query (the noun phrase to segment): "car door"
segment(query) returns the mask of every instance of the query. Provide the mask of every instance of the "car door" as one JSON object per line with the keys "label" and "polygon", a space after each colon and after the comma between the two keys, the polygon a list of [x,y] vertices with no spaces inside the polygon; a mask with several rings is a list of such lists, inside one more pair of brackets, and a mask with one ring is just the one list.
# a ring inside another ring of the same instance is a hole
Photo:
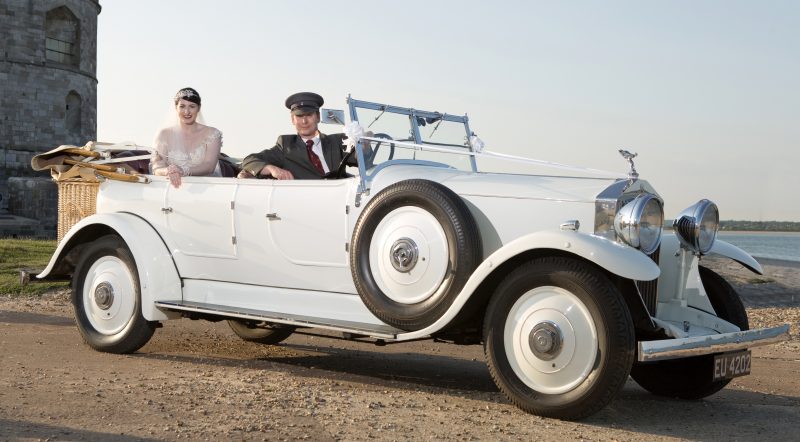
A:
{"label": "car door", "polygon": [[[258,284],[307,290],[355,293],[349,266],[347,245],[352,227],[348,221],[349,201],[353,200],[356,181],[352,178],[340,180],[304,180],[276,181],[272,183],[270,195],[267,199],[267,212],[264,221],[263,247],[246,261],[257,260],[261,266],[261,273],[249,276]],[[251,250],[248,243],[248,256]]]}
{"label": "car door", "polygon": [[237,250],[233,205],[237,187],[236,180],[186,177],[179,188],[167,185],[163,210],[169,234],[166,240],[182,276],[188,278],[219,279],[219,260],[236,260]]}
{"label": "car door", "polygon": [[274,249],[282,258],[298,267],[347,267],[347,252],[346,245],[348,241],[347,216],[347,196],[349,191],[348,180],[294,180],[275,183],[269,201],[267,230]]}

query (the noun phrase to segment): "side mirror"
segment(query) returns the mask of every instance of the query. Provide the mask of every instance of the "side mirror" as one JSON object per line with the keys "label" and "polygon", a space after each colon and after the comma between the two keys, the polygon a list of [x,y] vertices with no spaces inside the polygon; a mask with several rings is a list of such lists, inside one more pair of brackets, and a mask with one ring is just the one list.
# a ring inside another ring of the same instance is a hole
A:
{"label": "side mirror", "polygon": [[345,123],[345,118],[343,110],[330,109],[320,108],[320,123],[344,125]]}

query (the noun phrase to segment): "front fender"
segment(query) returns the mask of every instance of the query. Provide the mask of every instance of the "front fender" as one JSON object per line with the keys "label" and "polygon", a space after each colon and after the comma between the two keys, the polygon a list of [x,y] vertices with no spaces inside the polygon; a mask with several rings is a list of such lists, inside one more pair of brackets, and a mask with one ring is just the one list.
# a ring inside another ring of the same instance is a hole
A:
{"label": "front fender", "polygon": [[86,217],[72,227],[59,244],[47,267],[35,277],[41,279],[46,278],[59,261],[73,248],[80,244],[70,240],[84,230],[92,226],[103,225],[115,231],[125,242],[133,255],[139,277],[141,296],[141,307],[144,318],[151,321],[164,320],[173,318],[155,307],[154,301],[167,299],[176,300],[182,298],[181,281],[174,263],[168,249],[161,238],[151,225],[139,217],[125,213],[103,213]]}
{"label": "front fender", "polygon": [[[726,257],[738,262],[748,269],[758,274],[763,274],[763,270],[760,264],[749,254],[743,250],[729,243],[716,239],[709,253],[716,254]],[[661,254],[662,260],[667,257],[677,255],[681,246],[676,234],[664,234],[662,238]]]}
{"label": "front fender", "polygon": [[748,269],[760,275],[763,275],[763,269],[759,263],[749,254],[743,250],[729,243],[717,239],[714,243],[710,251],[712,253],[724,256],[738,262]]}
{"label": "front fender", "polygon": [[432,334],[444,327],[455,317],[478,287],[495,269],[508,260],[525,252],[538,249],[552,249],[574,254],[594,263],[612,273],[628,279],[647,281],[658,278],[660,273],[658,265],[650,258],[636,249],[596,236],[573,231],[543,231],[529,234],[512,241],[494,252],[477,267],[446,313],[434,323],[424,329],[398,336],[399,340],[414,339]]}
{"label": "front fender", "polygon": [[600,237],[573,231],[554,230],[532,233],[521,237],[502,247],[489,256],[473,275],[474,278],[480,272],[483,265],[488,263],[489,269],[481,279],[491,273],[491,269],[511,258],[529,250],[542,249],[554,249],[577,255],[596,264],[614,274],[629,279],[644,281],[654,280],[659,277],[660,271],[658,265],[651,259],[641,252],[631,247]]}

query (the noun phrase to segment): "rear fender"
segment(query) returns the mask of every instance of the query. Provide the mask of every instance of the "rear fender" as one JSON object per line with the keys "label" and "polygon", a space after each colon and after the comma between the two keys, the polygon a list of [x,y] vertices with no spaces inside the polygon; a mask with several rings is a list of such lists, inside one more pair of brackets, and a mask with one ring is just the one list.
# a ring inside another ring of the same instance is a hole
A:
{"label": "rear fender", "polygon": [[121,237],[132,253],[137,269],[140,284],[142,313],[145,319],[152,321],[164,320],[176,317],[173,313],[168,314],[155,307],[155,300],[177,300],[182,299],[181,281],[174,263],[168,249],[161,238],[151,225],[139,217],[125,213],[106,213],[88,216],[72,227],[59,244],[48,265],[36,278],[41,279],[54,276],[50,273],[57,268],[59,273],[65,273],[65,269],[69,269],[70,274],[74,269],[74,263],[66,267],[61,264],[72,250],[95,239],[96,235],[80,235],[92,229],[103,228],[103,230],[115,233]]}
{"label": "rear fender", "polygon": [[484,260],[476,269],[447,312],[432,325],[424,329],[398,336],[400,340],[413,339],[429,335],[443,328],[453,320],[481,283],[506,261],[526,252],[539,249],[557,250],[581,257],[620,277],[634,280],[647,281],[658,278],[660,273],[658,265],[650,258],[636,249],[596,236],[573,231],[563,231],[557,230],[536,232],[520,237],[497,250]]}

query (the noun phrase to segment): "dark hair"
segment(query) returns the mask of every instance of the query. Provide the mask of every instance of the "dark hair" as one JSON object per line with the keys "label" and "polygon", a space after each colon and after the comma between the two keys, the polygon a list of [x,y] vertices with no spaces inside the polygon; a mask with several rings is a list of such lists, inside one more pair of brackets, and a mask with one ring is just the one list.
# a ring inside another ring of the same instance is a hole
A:
{"label": "dark hair", "polygon": [[176,106],[181,99],[189,101],[201,106],[201,98],[198,92],[194,89],[190,87],[186,87],[179,90],[176,94],[174,98],[174,102]]}

